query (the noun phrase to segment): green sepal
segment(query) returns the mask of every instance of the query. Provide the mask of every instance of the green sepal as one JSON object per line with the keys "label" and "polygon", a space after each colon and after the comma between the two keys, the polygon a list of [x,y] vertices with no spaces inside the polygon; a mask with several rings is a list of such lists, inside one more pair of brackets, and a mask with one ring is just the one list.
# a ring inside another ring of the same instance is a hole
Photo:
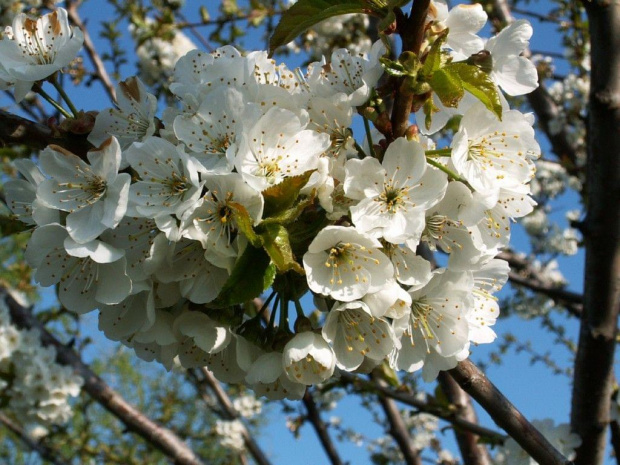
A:
{"label": "green sepal", "polygon": [[286,178],[281,182],[262,191],[264,202],[263,218],[273,217],[278,215],[292,207],[297,199],[302,188],[306,185],[314,170],[310,170],[300,175]]}
{"label": "green sepal", "polygon": [[439,108],[435,104],[433,100],[432,96],[424,102],[423,109],[425,116],[425,124],[426,130],[430,130],[432,121],[432,114],[438,112]]}
{"label": "green sepal", "polygon": [[274,280],[276,275],[276,267],[265,250],[248,245],[243,253],[236,263],[230,276],[224,285],[217,298],[205,306],[212,308],[223,308],[242,303],[257,297],[270,287]]}
{"label": "green sepal", "polygon": [[263,227],[264,231],[261,235],[263,246],[265,250],[275,265],[279,273],[283,273],[292,270],[300,274],[305,274],[304,269],[296,261],[291,247],[289,235],[287,230],[284,226],[277,224],[270,224]]}
{"label": "green sepal", "polygon": [[464,90],[468,91],[478,99],[492,112],[501,120],[502,116],[502,106],[498,89],[487,73],[481,67],[461,62],[448,64],[445,69],[448,69],[460,78]]}

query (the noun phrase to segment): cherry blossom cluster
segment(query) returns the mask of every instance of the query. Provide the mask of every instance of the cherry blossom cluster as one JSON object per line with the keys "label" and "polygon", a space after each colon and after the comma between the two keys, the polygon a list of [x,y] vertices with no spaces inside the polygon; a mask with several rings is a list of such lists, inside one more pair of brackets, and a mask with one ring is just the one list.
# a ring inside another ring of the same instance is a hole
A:
{"label": "cherry blossom cluster", "polygon": [[[230,45],[208,53],[193,49],[177,61],[170,87],[177,104],[158,112],[156,99],[136,76],[119,83],[117,106],[100,112],[88,140],[96,147],[82,158],[56,145],[41,151],[37,164],[24,159],[16,164],[24,178],[6,184],[6,200],[15,215],[34,228],[26,253],[41,286],[57,285],[60,303],[79,314],[99,310],[99,328],[110,338],[132,347],[140,357],[171,367],[176,357],[185,368],[208,366],[221,381],[248,384],[258,394],[273,398],[301,399],[307,386],[329,380],[338,370],[367,371],[384,362],[395,370],[420,371],[426,381],[468,357],[471,345],[492,342],[499,309],[495,295],[507,280],[508,263],[494,258],[509,241],[511,220],[527,215],[533,208],[529,185],[540,150],[534,136],[532,117],[510,109],[503,96],[501,119],[467,91],[457,107],[445,107],[437,99],[430,126],[425,124],[428,115],[418,115],[420,132],[430,134],[441,129],[453,115],[462,117],[449,147],[437,149],[431,138],[413,131],[392,141],[355,142],[353,117],[372,99],[383,70],[384,45],[377,41],[368,55],[358,56],[342,48],[303,71],[276,64],[265,52],[241,53]],[[537,86],[535,66],[521,55],[533,31],[526,21],[518,21],[486,41],[477,35],[487,18],[480,5],[448,8],[437,2],[428,19],[426,50],[447,34],[444,48],[455,62],[473,55],[486,57],[489,78],[509,95],[522,95]],[[320,312],[304,311],[301,297],[310,291]],[[50,22],[67,20],[60,10],[39,20],[44,31]],[[251,305],[268,287],[266,305]],[[242,305],[229,305],[237,294],[246,296]],[[439,250],[439,268],[428,252]],[[20,47],[21,34],[13,42]]]}
{"label": "cherry blossom cluster", "polygon": [[59,365],[55,362],[56,352],[53,347],[42,347],[38,330],[21,330],[12,324],[9,312],[3,295],[0,293],[0,397],[3,407],[24,424],[46,426],[63,424],[71,418],[72,414],[70,399],[79,395],[83,382],[82,378],[74,374],[72,368]]}

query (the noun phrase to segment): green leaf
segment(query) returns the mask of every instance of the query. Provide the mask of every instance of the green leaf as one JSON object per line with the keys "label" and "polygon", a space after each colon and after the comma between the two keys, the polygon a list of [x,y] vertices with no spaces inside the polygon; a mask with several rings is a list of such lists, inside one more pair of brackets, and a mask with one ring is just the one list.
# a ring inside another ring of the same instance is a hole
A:
{"label": "green leaf", "polygon": [[262,248],[258,248],[248,245],[243,253],[235,265],[231,275],[226,282],[217,298],[206,306],[214,308],[223,308],[242,303],[257,297],[270,287],[274,280],[276,275],[276,268],[267,254]]}
{"label": "green leaf", "polygon": [[463,62],[451,63],[447,65],[445,69],[449,69],[453,73],[457,74],[461,80],[463,88],[481,101],[489,110],[497,115],[500,120],[502,116],[502,105],[497,87],[486,72],[478,66],[468,64]]}
{"label": "green leaf", "polygon": [[421,72],[424,77],[430,77],[432,74],[443,66],[449,58],[449,55],[445,52],[441,48],[447,39],[448,29],[446,29],[439,35],[433,43],[430,50],[424,59],[424,63],[421,69]]}
{"label": "green leaf", "polygon": [[276,224],[270,224],[265,227],[265,231],[261,235],[264,248],[280,273],[282,273],[293,270],[300,274],[305,274],[304,269],[295,260],[291,247],[288,231],[284,226]]}
{"label": "green leaf", "polygon": [[255,233],[253,226],[253,221],[249,214],[243,205],[235,202],[228,202],[227,205],[232,211],[232,216],[236,224],[239,231],[245,235],[248,240],[253,246],[258,248],[262,246],[261,238]]}
{"label": "green leaf", "polygon": [[299,196],[300,191],[307,183],[313,171],[308,171],[301,175],[286,178],[281,182],[261,192],[265,201],[263,217],[266,218],[277,215],[292,207]]}
{"label": "green leaf", "polygon": [[274,53],[275,49],[292,41],[299,35],[314,25],[324,20],[334,16],[353,13],[363,13],[368,11],[368,2],[364,0],[299,0],[287,10],[283,14],[269,42],[269,50],[270,56]]}
{"label": "green leaf", "polygon": [[430,85],[444,106],[453,108],[458,106],[459,101],[463,98],[464,93],[463,84],[459,75],[454,73],[450,68],[447,67],[436,70],[433,74],[430,80]]}

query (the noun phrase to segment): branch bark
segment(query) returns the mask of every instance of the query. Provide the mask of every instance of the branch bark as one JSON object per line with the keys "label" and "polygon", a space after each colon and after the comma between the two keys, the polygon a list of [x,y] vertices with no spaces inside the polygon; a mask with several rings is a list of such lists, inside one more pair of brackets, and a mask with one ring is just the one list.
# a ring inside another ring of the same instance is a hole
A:
{"label": "branch bark", "polygon": [[312,425],[315,430],[324,449],[332,465],[342,465],[342,461],[328,432],[327,426],[320,417],[320,413],[317,407],[312,394],[309,388],[302,399],[307,411],[307,419]]}
{"label": "branch bark", "polygon": [[572,465],[570,461],[552,446],[546,439],[486,377],[469,359],[458,363],[456,368],[449,370],[449,373],[465,392],[471,395],[489,414],[498,426],[502,428],[533,458],[541,465]]}
{"label": "branch bark", "polygon": [[122,396],[110,387],[86,365],[81,360],[79,355],[56,339],[36,318],[29,309],[23,307],[8,294],[5,298],[13,321],[18,327],[28,329],[36,329],[40,332],[42,345],[53,346],[56,350],[58,363],[72,367],[84,380],[84,388],[88,394],[106,409],[124,423],[128,430],[133,431],[173,460],[177,465],[202,465],[202,463],[185,443],[171,431],[151,420],[122,398]]}
{"label": "branch bark", "polygon": [[[234,407],[230,398],[226,392],[222,387],[220,383],[208,369],[203,367],[200,371],[206,384],[216,397],[218,403],[228,420],[240,419],[241,417],[239,413]],[[258,465],[270,465],[270,462],[249,431],[245,425],[242,433],[246,447]]]}
{"label": "branch bark", "polygon": [[[413,447],[412,439],[396,404],[391,398],[379,393],[378,399],[385,414],[389,427],[388,431],[397,444],[402,454],[407,465],[422,465],[421,457],[418,450]],[[378,379],[375,381],[378,386],[386,387],[385,381]]]}
{"label": "branch bark", "polygon": [[591,41],[591,87],[589,99],[588,132],[588,156],[586,181],[587,214],[584,227],[586,257],[585,274],[584,310],[581,321],[578,349],[575,364],[571,418],[572,429],[583,439],[575,460],[576,465],[592,465],[604,463],[605,445],[613,383],[613,367],[618,315],[620,311],[620,4],[616,2],[593,1],[584,2],[587,14]]}
{"label": "branch bark", "polygon": [[[448,399],[456,408],[456,417],[462,418],[471,423],[478,424],[478,419],[470,398],[447,372],[440,372],[438,380],[442,390]],[[455,437],[460,450],[464,465],[491,465],[491,460],[487,449],[484,445],[479,443],[478,436],[465,429],[454,428]]]}
{"label": "branch bark", "polygon": [[41,150],[51,144],[56,144],[81,157],[85,157],[86,153],[93,147],[86,139],[86,136],[73,134],[62,134],[45,125],[31,121],[0,109],[0,144],[5,145],[24,145],[33,150]]}
{"label": "branch bark", "polygon": [[57,452],[34,439],[18,425],[4,415],[0,413],[0,423],[2,424],[16,436],[30,449],[36,452],[44,460],[54,465],[69,465],[69,463],[59,456]]}

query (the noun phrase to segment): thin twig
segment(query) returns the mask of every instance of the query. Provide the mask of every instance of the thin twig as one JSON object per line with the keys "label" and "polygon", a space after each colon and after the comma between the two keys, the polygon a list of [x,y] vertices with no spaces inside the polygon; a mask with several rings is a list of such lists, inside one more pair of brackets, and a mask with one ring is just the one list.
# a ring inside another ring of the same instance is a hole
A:
{"label": "thin twig", "polygon": [[449,370],[449,374],[453,377],[463,390],[470,394],[488,413],[498,426],[502,427],[524,450],[541,465],[571,465],[571,462],[552,446],[549,442],[521,413],[488,379],[469,359],[458,363],[456,368]]}
{"label": "thin twig", "polygon": [[316,405],[314,398],[310,389],[308,389],[302,399],[307,411],[307,419],[312,425],[315,430],[324,449],[332,465],[342,465],[342,461],[328,432],[327,426],[320,417],[320,413]]}
{"label": "thin twig", "polygon": [[98,53],[94,44],[86,27],[79,16],[78,9],[80,2],[76,1],[67,0],[66,7],[69,19],[78,27],[81,29],[84,35],[84,47],[96,71],[95,75],[99,79],[108,95],[113,102],[116,102],[116,94],[115,87],[106,69],[103,61]]}
{"label": "thin twig", "polygon": [[34,439],[26,431],[3,414],[0,414],[0,423],[2,424],[14,434],[30,449],[34,451],[43,459],[54,465],[70,465],[64,458],[60,457],[58,452]]}
{"label": "thin twig", "polygon": [[63,365],[72,367],[74,371],[84,379],[84,388],[89,395],[111,413],[124,423],[128,430],[133,431],[180,465],[201,465],[202,463],[188,446],[175,434],[147,417],[128,402],[118,393],[109,386],[85,364],[81,360],[78,354],[60,342],[50,333],[45,328],[28,309],[22,306],[8,294],[4,298],[9,308],[12,320],[19,328],[36,329],[40,332],[41,343],[45,346],[51,346],[55,348],[57,362]]}

